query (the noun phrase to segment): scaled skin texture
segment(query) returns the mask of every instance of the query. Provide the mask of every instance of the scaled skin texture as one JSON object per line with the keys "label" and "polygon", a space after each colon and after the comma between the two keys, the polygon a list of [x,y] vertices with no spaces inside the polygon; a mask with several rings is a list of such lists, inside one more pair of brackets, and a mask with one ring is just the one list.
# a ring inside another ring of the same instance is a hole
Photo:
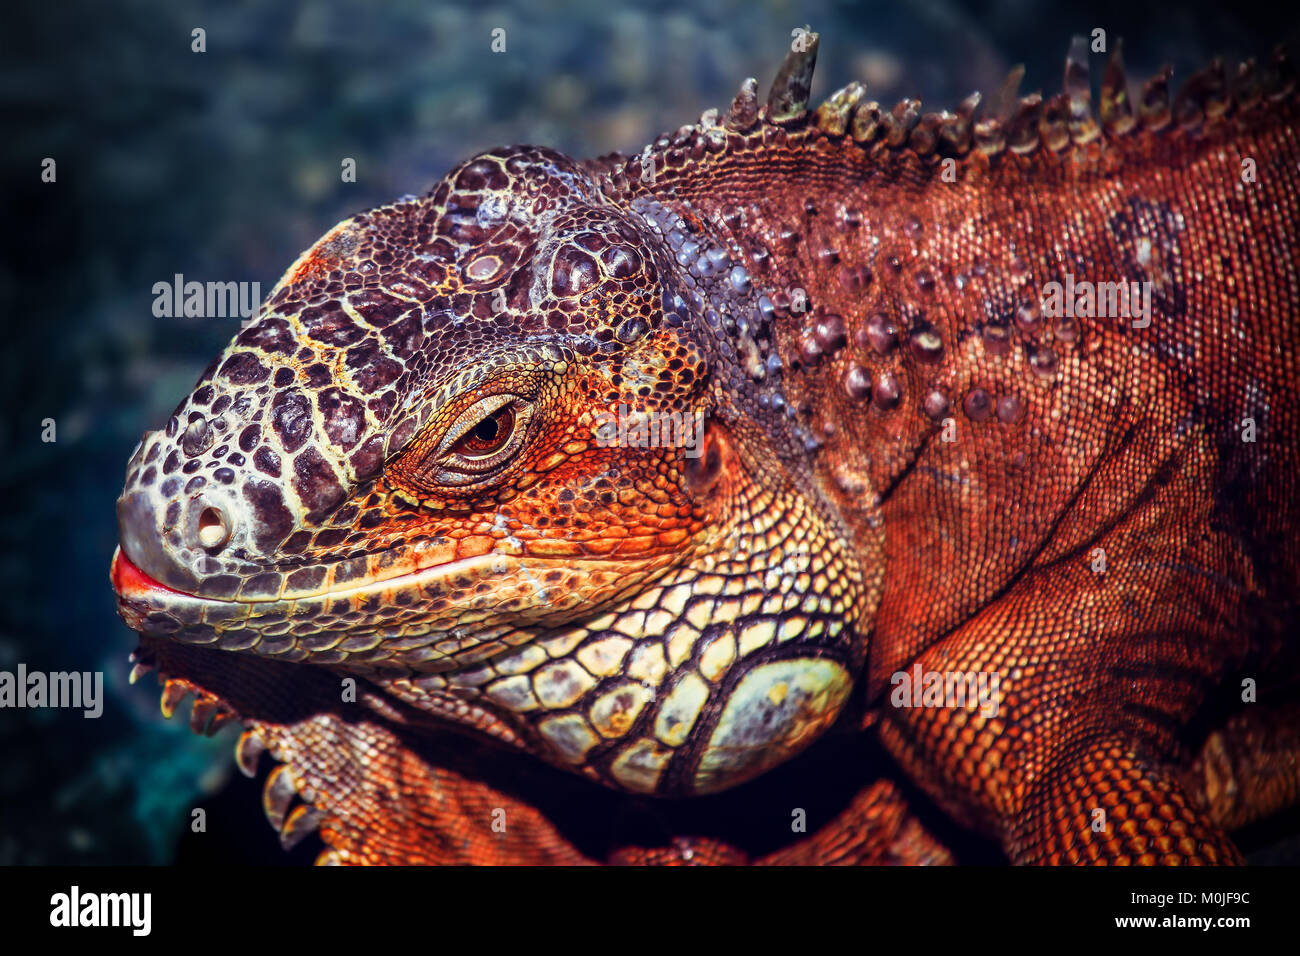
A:
{"label": "scaled skin texture", "polygon": [[1166,74],[1131,90],[1116,49],[1092,107],[1085,47],[1075,41],[1060,96],[1016,99],[976,120],[977,96],[952,113],[922,115],[915,100],[882,110],[854,83],[811,112],[807,100],[817,41],[784,63],[765,103],[748,80],[727,113],[712,112],[633,156],[579,162],[544,148],[503,148],[466,161],[428,192],[345,220],[304,254],[162,429],[146,435],[127,468],[112,575],[123,619],[142,635],[136,670],[159,669],[166,713],[193,691],[195,729],[241,720],[239,764],[252,775],[264,750],[275,759],[263,804],[287,846],[319,830],[323,863],[947,863],[951,834],[978,833],[1016,863],[1227,863],[1241,860],[1227,831],[1290,805],[1296,795],[1297,355],[1300,108],[1287,62],[1197,73],[1170,103]]}

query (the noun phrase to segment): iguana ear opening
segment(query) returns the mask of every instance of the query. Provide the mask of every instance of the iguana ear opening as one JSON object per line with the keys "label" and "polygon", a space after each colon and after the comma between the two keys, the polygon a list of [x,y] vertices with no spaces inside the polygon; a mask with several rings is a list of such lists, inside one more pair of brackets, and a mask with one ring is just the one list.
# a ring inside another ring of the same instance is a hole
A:
{"label": "iguana ear opening", "polygon": [[720,475],[724,461],[730,454],[721,426],[716,422],[711,420],[705,424],[695,456],[686,458],[685,478],[690,489],[697,496],[703,496],[713,487]]}

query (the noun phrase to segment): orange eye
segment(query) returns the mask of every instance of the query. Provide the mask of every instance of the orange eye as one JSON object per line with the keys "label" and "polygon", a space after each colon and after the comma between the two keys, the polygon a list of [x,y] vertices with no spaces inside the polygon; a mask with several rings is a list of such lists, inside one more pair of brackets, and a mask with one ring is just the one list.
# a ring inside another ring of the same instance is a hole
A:
{"label": "orange eye", "polygon": [[502,449],[510,440],[514,432],[516,420],[514,409],[509,405],[505,405],[483,419],[456,441],[451,450],[456,454],[471,460],[489,457]]}

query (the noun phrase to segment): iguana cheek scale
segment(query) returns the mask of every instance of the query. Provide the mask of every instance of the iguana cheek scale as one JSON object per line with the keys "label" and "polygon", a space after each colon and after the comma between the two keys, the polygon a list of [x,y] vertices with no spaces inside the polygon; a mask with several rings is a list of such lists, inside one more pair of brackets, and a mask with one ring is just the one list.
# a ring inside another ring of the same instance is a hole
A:
{"label": "iguana cheek scale", "polygon": [[[1165,74],[1148,83],[1134,112],[1117,49],[1102,80],[1099,116],[1091,108],[1085,49],[1075,43],[1060,97],[1011,99],[1002,116],[975,121],[976,96],[952,113],[922,115],[915,100],[885,112],[854,83],[807,112],[816,37],[785,62],[764,106],[748,80],[725,116],[712,111],[636,156],[579,162],[547,149],[514,146],[469,159],[430,190],[344,221],[301,257],[161,430],[147,434],[129,462],[112,573],[123,619],[143,636],[139,662],[169,675],[163,710],[196,689],[195,720],[242,719],[241,767],[269,747],[280,764],[267,784],[267,813],[290,841],[319,825],[330,861],[574,862],[585,858],[532,805],[430,755],[458,727],[623,792],[681,798],[723,793],[793,758],[839,720],[876,731],[907,774],[956,819],[997,838],[1015,861],[1219,862],[1238,855],[1176,766],[1192,763],[1178,733],[1236,669],[1288,656],[1280,633],[1295,608],[1297,98],[1285,60],[1226,79],[1217,62],[1169,102]],[[883,781],[820,831],[768,859],[943,860]],[[889,675],[913,667],[1000,676],[997,709],[888,706]],[[1044,288],[1135,282],[1152,309],[1147,324],[1091,308],[1044,311]],[[700,447],[686,447],[666,428],[611,444],[601,425],[629,409],[645,419],[703,422]],[[609,860],[745,859],[740,849],[684,833],[670,852],[610,849]],[[532,846],[454,834],[503,804],[530,823]],[[341,677],[363,688],[351,710],[328,699]],[[1259,439],[1242,442],[1241,419],[1254,421]]]}

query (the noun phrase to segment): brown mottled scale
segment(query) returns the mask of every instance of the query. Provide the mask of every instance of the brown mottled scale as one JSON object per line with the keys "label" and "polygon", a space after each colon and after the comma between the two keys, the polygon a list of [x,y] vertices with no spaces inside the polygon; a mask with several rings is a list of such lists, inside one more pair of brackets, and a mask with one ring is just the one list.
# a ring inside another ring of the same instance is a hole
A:
{"label": "brown mottled scale", "polygon": [[[1117,52],[1103,79],[1100,122],[1066,122],[1068,96],[1052,112],[1031,96],[1005,125],[949,116],[925,135],[909,105],[884,114],[851,86],[820,108],[773,124],[734,106],[719,149],[669,151],[651,189],[674,209],[727,225],[762,288],[806,292],[807,311],[778,310],[777,336],[789,402],[808,423],[834,422],[812,464],[817,480],[885,571],[869,657],[870,689],[883,711],[881,737],[918,782],[953,815],[1003,839],[1013,859],[1028,862],[1220,862],[1238,855],[1161,765],[1185,757],[1179,732],[1203,709],[1241,700],[1238,671],[1281,692],[1295,676],[1293,624],[1300,585],[1300,478],[1300,170],[1299,109],[1285,61],[1276,60],[1268,94],[1244,67],[1229,97],[1221,63],[1192,78],[1171,108],[1162,78],[1152,82],[1133,111]],[[928,670],[1001,672],[1004,700],[994,721],[961,709],[888,707],[889,676],[918,662]],[[1044,286],[1080,281],[1151,283],[1150,318],[1042,316]],[[1089,116],[1087,72],[1075,53],[1066,70],[1080,118]],[[805,347],[829,315],[845,332],[821,350]],[[1111,824],[1097,833],[1092,824],[1103,808]],[[942,440],[943,420],[955,425],[955,440]]]}

